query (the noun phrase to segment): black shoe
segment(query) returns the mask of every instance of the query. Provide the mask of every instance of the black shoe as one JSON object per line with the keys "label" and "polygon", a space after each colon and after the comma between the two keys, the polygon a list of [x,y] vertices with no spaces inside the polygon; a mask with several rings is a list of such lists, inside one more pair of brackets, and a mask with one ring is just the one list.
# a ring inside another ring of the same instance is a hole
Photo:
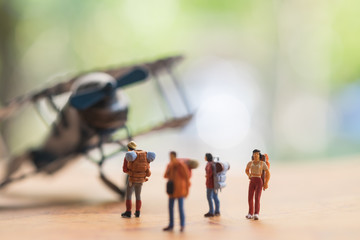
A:
{"label": "black shoe", "polygon": [[181,225],[180,232],[184,232],[184,228],[186,227],[182,226]]}
{"label": "black shoe", "polygon": [[165,228],[163,228],[163,231],[172,231],[173,229],[174,228],[169,226]]}
{"label": "black shoe", "polygon": [[126,211],[120,215],[124,218],[131,218],[131,212],[130,211]]}
{"label": "black shoe", "polygon": [[139,218],[140,216],[140,211],[136,211],[134,214],[136,218]]}
{"label": "black shoe", "polygon": [[213,214],[209,212],[205,214],[204,213],[204,217],[214,217],[214,214]]}
{"label": "black shoe", "polygon": [[215,216],[220,216],[220,212],[215,212]]}

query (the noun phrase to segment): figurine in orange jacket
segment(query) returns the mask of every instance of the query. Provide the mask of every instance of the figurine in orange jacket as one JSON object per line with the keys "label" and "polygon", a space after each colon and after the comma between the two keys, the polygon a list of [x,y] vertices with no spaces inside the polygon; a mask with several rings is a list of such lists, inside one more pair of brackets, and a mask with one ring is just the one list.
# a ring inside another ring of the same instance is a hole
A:
{"label": "figurine in orange jacket", "polygon": [[167,192],[169,196],[169,225],[162,230],[169,231],[173,230],[174,224],[174,203],[177,198],[179,206],[180,224],[181,227],[180,232],[184,231],[185,224],[184,203],[184,198],[188,196],[189,192],[190,185],[191,170],[187,164],[183,161],[176,158],[177,154],[173,150],[170,154],[170,162],[167,167],[164,177],[168,179],[167,188]]}

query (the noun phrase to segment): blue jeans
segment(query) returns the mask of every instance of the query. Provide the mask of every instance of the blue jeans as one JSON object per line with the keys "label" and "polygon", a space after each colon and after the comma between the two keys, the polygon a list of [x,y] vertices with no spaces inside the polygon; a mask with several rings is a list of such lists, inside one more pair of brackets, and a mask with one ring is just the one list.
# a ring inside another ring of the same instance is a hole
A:
{"label": "blue jeans", "polygon": [[214,213],[214,209],[212,200],[214,200],[215,206],[215,213],[220,213],[220,202],[218,198],[218,194],[214,191],[214,189],[207,188],[207,198],[209,206],[209,213],[215,214]]}
{"label": "blue jeans", "polygon": [[[183,227],[185,226],[185,222],[184,205],[184,198],[177,198],[178,200],[179,209],[180,219],[180,223],[181,227]],[[174,225],[174,205],[176,198],[169,198],[169,218],[170,224],[169,222],[169,227],[173,227]]]}

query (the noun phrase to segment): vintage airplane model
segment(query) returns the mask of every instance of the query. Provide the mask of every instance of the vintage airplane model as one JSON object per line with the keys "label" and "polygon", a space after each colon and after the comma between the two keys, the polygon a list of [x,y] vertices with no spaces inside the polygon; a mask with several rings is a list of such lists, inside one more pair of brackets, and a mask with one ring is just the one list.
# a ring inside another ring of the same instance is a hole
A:
{"label": "vintage airplane model", "polygon": [[[157,126],[151,128],[143,132],[138,132],[134,135],[144,134],[170,127],[181,127],[188,123],[193,117],[184,93],[179,83],[172,72],[172,68],[184,58],[180,56],[173,56],[154,61],[130,66],[101,71],[94,71],[81,74],[67,81],[46,89],[17,98],[11,101],[0,110],[0,122],[8,119],[28,103],[33,103],[40,116],[46,120],[44,105],[39,104],[40,100],[45,100],[58,115],[56,121],[52,123],[50,132],[43,145],[36,149],[30,150],[19,156],[10,158],[5,178],[0,183],[0,189],[13,182],[41,173],[53,174],[78,156],[85,155],[91,158],[88,154],[90,150],[98,148],[102,157],[96,162],[99,166],[100,178],[108,187],[124,198],[125,192],[106,177],[102,169],[103,163],[109,156],[104,155],[103,144],[117,142],[121,148],[116,152],[127,151],[126,145],[122,141],[130,141],[133,137],[126,125],[129,106],[121,90],[123,88],[150,78],[154,78],[158,90],[164,101],[171,105],[166,98],[166,93],[159,80],[158,76],[166,71],[172,79],[187,112],[183,117],[174,117]],[[68,101],[62,109],[54,102],[54,97],[67,92],[71,93]],[[25,161],[30,161],[35,167],[34,171],[20,175],[14,176]],[[120,129],[126,130],[126,136],[122,139],[114,140],[110,137]]]}

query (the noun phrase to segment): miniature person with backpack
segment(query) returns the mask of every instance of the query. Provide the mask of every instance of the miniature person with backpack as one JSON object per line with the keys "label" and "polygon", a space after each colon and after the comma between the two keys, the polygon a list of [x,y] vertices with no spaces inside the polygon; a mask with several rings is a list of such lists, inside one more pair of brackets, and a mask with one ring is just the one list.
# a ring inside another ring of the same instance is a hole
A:
{"label": "miniature person with backpack", "polygon": [[166,186],[166,190],[169,197],[169,225],[162,230],[167,231],[172,231],[174,226],[174,204],[176,199],[178,200],[180,220],[180,231],[183,232],[185,225],[184,200],[188,196],[190,185],[191,169],[196,168],[198,164],[194,160],[190,160],[178,159],[176,152],[172,151],[170,154],[170,162],[167,166],[164,176],[168,181]]}
{"label": "miniature person with backpack", "polygon": [[123,166],[123,172],[128,174],[128,179],[126,193],[126,211],[120,215],[125,218],[131,218],[132,201],[131,200],[133,191],[135,190],[136,204],[136,209],[135,214],[134,212],[135,217],[140,217],[140,211],[142,203],[141,198],[141,194],[142,184],[147,181],[151,174],[150,167],[150,162],[154,161],[156,155],[152,152],[148,152],[141,150],[136,150],[137,145],[133,140],[127,144],[128,150],[125,156]]}
{"label": "miniature person with backpack", "polygon": [[[215,162],[213,157],[211,153],[205,153],[205,160],[208,162],[205,168],[206,176],[207,199],[209,206],[209,212],[205,214],[204,213],[204,217],[209,217],[220,216],[220,202],[218,198],[218,191],[225,187],[226,176],[226,172],[229,170],[230,166],[228,163],[219,161]],[[213,200],[215,204],[215,211],[213,205]]]}
{"label": "miniature person with backpack", "polygon": [[[209,212],[205,214],[204,213],[204,217],[210,217],[219,216],[220,214],[220,202],[218,198],[218,194],[216,190],[215,192],[214,185],[214,174],[216,173],[215,166],[213,161],[213,157],[211,153],[206,153],[205,158],[207,162],[207,164],[205,168],[206,176],[206,182],[207,198],[209,206]],[[214,212],[213,200],[215,204],[215,210]]]}
{"label": "miniature person with backpack", "polygon": [[[249,187],[248,195],[249,211],[245,218],[250,219],[259,220],[260,203],[260,199],[262,191],[268,188],[268,184],[270,177],[270,173],[269,169],[267,165],[264,161],[260,161],[261,157],[260,150],[253,150],[252,160],[247,165],[245,172],[248,176],[250,180]],[[264,183],[261,177],[264,169],[265,173],[265,178]],[[254,196],[255,193],[255,215],[254,212],[254,204],[253,202]]]}

